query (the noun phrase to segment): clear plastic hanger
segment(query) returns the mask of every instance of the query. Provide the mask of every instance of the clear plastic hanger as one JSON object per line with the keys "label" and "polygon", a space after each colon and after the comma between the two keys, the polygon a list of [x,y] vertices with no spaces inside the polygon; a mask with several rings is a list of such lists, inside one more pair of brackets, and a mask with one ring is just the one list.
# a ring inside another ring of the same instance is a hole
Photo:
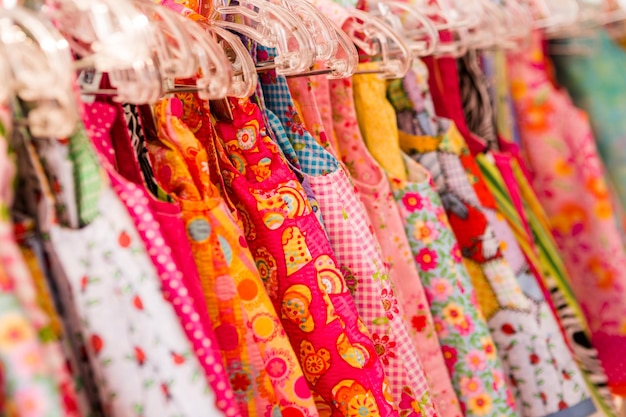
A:
{"label": "clear plastic hanger", "polygon": [[116,100],[137,104],[151,103],[163,94],[163,82],[155,49],[155,34],[147,16],[139,11],[132,3],[126,0],[50,0],[44,8],[45,12],[55,23],[69,42],[72,49],[79,57],[75,64],[78,69],[94,69],[99,72],[107,72],[112,85],[115,89]]}
{"label": "clear plastic hanger", "polygon": [[258,76],[255,64],[247,49],[236,35],[222,28],[215,26],[208,26],[207,30],[218,38],[218,43],[226,53],[225,54],[230,63],[231,71],[230,87],[227,92],[227,96],[242,98],[248,97],[255,91],[258,80]]}
{"label": "clear plastic hanger", "polygon": [[440,0],[412,0],[408,3],[419,13],[426,16],[432,23],[438,32],[449,32],[452,36],[452,40],[439,41],[433,53],[435,57],[453,57],[457,58],[464,55],[471,45],[470,37],[470,30],[479,24],[476,13],[464,13],[465,8],[461,9],[461,12],[450,3]]}
{"label": "clear plastic hanger", "polygon": [[396,32],[400,34],[411,51],[417,57],[421,57],[431,55],[435,50],[439,42],[439,35],[437,30],[432,22],[428,17],[406,3],[398,1],[376,1],[370,4],[372,13],[380,17],[393,28]]}
{"label": "clear plastic hanger", "polygon": [[578,18],[580,10],[579,3],[575,0],[528,0],[527,3],[534,17],[534,28],[550,31],[554,31],[558,28],[568,26],[575,24]]}
{"label": "clear plastic hanger", "polygon": [[80,67],[94,67],[104,72],[109,72],[130,67],[139,60],[145,61],[153,58],[153,45],[150,41],[155,37],[148,19],[143,13],[139,12],[131,2],[124,0],[52,0],[45,6],[44,11],[53,21],[68,41],[72,49],[81,59],[76,63]]}
{"label": "clear plastic hanger", "polygon": [[165,78],[188,78],[194,75],[197,69],[197,63],[192,50],[193,40],[190,33],[186,31],[185,22],[180,20],[180,16],[167,8],[147,0],[135,0],[134,6],[148,18],[152,28],[154,47],[159,64],[161,75]]}
{"label": "clear plastic hanger", "polygon": [[511,31],[507,24],[507,17],[504,8],[493,0],[475,0],[476,13],[480,18],[480,24],[471,31],[470,38],[471,47],[475,49],[504,49],[512,47],[516,45],[510,40]]}
{"label": "clear plastic hanger", "polygon": [[302,23],[313,40],[316,55],[315,60],[320,61],[329,60],[332,56],[336,54],[338,46],[337,36],[328,19],[313,5],[305,0],[280,0],[280,5],[293,13]]}
{"label": "clear plastic hanger", "polygon": [[[316,75],[325,75],[330,79],[336,79],[350,77],[355,73],[359,62],[358,52],[355,45],[347,34],[334,22],[318,10],[314,5],[309,3],[304,0],[283,0],[283,2],[289,4],[289,7],[299,11],[298,16],[305,20],[310,19],[311,23],[306,24],[307,30],[312,34],[318,51],[313,69],[299,74],[288,75],[288,77],[292,77]],[[299,9],[298,4],[307,4]]]}
{"label": "clear plastic hanger", "polygon": [[0,48],[11,73],[11,92],[21,99],[29,108],[25,121],[34,137],[63,137],[72,135],[80,117],[75,90],[75,79],[72,58],[68,43],[51,24],[31,11],[19,6],[8,9],[0,7]]}
{"label": "clear plastic hanger", "polygon": [[213,100],[223,98],[231,91],[232,81],[231,65],[223,49],[213,38],[209,32],[198,23],[185,18],[177,14],[176,16],[191,37],[193,53],[196,58],[198,65],[195,76],[197,91],[200,98],[204,100]]}
{"label": "clear plastic hanger", "polygon": [[[348,9],[352,18],[344,25],[343,29],[348,35],[356,46],[367,55],[379,64],[378,69],[373,72],[379,73],[382,78],[392,79],[393,78],[403,78],[409,70],[412,64],[413,56],[409,48],[398,34],[382,20],[364,11],[355,9]],[[361,73],[360,70],[355,73]]]}
{"label": "clear plastic hanger", "polygon": [[[226,6],[216,3],[210,20],[216,25],[242,34],[265,46],[275,48],[277,53],[272,64],[265,67],[275,69],[277,73],[284,75],[295,74],[309,70],[316,60],[316,48],[310,35],[302,23],[288,10],[264,0],[240,0],[237,6]],[[245,24],[233,22],[227,19],[239,16],[245,20]]]}
{"label": "clear plastic hanger", "polygon": [[359,60],[358,52],[355,45],[350,37],[335,23],[329,20],[329,23],[335,32],[337,37],[338,47],[337,52],[329,59],[324,64],[329,71],[327,77],[330,79],[335,79],[351,77],[356,71],[358,66]]}
{"label": "clear plastic hanger", "polygon": [[524,2],[517,0],[501,0],[500,6],[503,8],[505,15],[505,27],[508,28],[507,34],[509,42],[513,44],[509,49],[518,49],[528,44],[532,32],[533,20],[531,12]]}

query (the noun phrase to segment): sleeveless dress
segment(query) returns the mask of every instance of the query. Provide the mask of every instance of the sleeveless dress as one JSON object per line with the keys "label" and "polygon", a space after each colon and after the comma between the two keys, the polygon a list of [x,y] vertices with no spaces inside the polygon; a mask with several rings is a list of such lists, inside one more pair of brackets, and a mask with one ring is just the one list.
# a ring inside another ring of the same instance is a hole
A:
{"label": "sleeveless dress", "polygon": [[[393,396],[399,407],[400,414],[423,413],[430,416],[438,413],[430,395],[429,388],[417,353],[413,346],[403,319],[404,313],[394,290],[376,238],[366,213],[347,174],[337,159],[313,138],[301,123],[299,114],[293,105],[284,77],[277,77],[274,83],[262,83],[266,103],[277,115],[285,126],[297,127],[286,130],[287,134],[298,156],[304,174],[310,184],[318,202],[330,241],[344,275],[353,277],[357,286],[352,293],[359,313],[373,337],[390,383]],[[314,97],[306,84],[300,84],[298,94],[303,103],[314,103]],[[321,141],[329,146],[324,133],[320,132]]]}
{"label": "sleeveless dress", "polygon": [[[148,144],[153,163],[162,186],[177,191],[180,199],[189,198],[204,188],[211,197],[205,199],[206,209],[199,206],[186,214],[188,233],[198,260],[204,262],[205,278],[211,280],[204,290],[211,298],[209,305],[217,326],[215,330],[222,348],[226,352],[231,383],[238,401],[262,404],[267,403],[264,409],[259,407],[261,415],[317,416],[316,409],[293,350],[263,285],[259,273],[240,228],[231,215],[227,202],[220,195],[215,183],[219,182],[213,152],[214,131],[201,101],[195,96],[185,95],[183,103],[177,98],[161,102],[156,112],[160,133],[160,145]],[[244,343],[249,346],[248,355],[238,358],[231,353]],[[195,181],[198,185],[179,188],[184,181]],[[196,173],[197,177],[185,174],[185,170]],[[178,176],[168,176],[171,168]]]}
{"label": "sleeveless dress", "polygon": [[[206,380],[216,395],[218,408],[227,416],[238,416],[238,410],[233,400],[233,394],[228,384],[228,379],[221,364],[221,358],[216,338],[211,325],[204,300],[195,298],[199,291],[192,286],[194,276],[183,275],[179,270],[170,247],[179,244],[168,235],[167,241],[161,231],[167,229],[170,233],[180,227],[180,219],[170,217],[162,209],[168,210],[175,215],[176,207],[156,200],[144,189],[140,188],[143,180],[132,168],[134,154],[123,147],[123,143],[129,144],[126,129],[122,122],[122,109],[118,106],[97,102],[86,105],[84,118],[94,146],[97,150],[113,187],[128,211],[132,219],[164,286],[164,295],[172,305],[203,369]],[[185,357],[172,351],[172,362],[177,365],[186,361]],[[136,180],[135,184],[130,182],[114,169],[114,165]],[[140,297],[133,300],[139,308],[143,303]],[[112,148],[115,141],[120,145],[116,149]],[[186,246],[181,241],[180,246]]]}
{"label": "sleeveless dress", "polygon": [[[171,305],[164,300],[160,280],[124,206],[110,188],[105,187],[99,197],[99,212],[103,213],[82,229],[67,229],[49,222],[50,217],[41,217],[42,229],[49,232],[51,261],[54,265],[54,283],[61,294],[64,310],[71,310],[69,334],[76,349],[85,348],[105,415],[153,415],[158,416],[195,415],[197,409],[205,409],[212,415],[222,415],[215,405],[215,398],[205,379],[196,377],[203,371]],[[39,186],[49,189],[45,177],[34,153],[29,151],[22,155],[30,159],[22,166],[30,166],[31,170],[26,175],[37,178]],[[172,352],[188,358],[183,364],[172,363]],[[50,195],[33,190],[40,195]]]}
{"label": "sleeveless dress", "polygon": [[380,361],[367,329],[357,314],[348,283],[341,274],[327,238],[311,209],[302,187],[281,157],[278,148],[267,135],[261,113],[258,107],[247,100],[231,100],[231,107],[234,117],[233,123],[217,122],[216,127],[220,140],[215,141],[221,162],[222,173],[236,208],[250,220],[244,223],[246,236],[266,286],[299,359],[304,374],[314,396],[320,416],[335,416],[397,416]]}
{"label": "sleeveless dress", "polygon": [[597,349],[614,393],[626,394],[626,253],[613,211],[602,164],[597,152],[587,115],[574,107],[566,93],[556,90],[548,78],[539,35],[535,34],[533,41],[528,49],[510,57],[511,82],[515,89],[513,95],[524,151],[529,163],[533,187],[550,220],[551,229],[565,262],[573,291],[580,303],[589,324],[593,344]]}
{"label": "sleeveless dress", "polygon": [[[379,162],[383,167],[390,165],[392,160],[402,159],[403,178],[397,178],[387,171],[394,197],[400,208],[406,233],[429,301],[445,360],[464,413],[469,416],[498,415],[502,413],[512,416],[517,416],[512,395],[506,384],[505,375],[489,330],[476,302],[476,295],[467,271],[462,262],[461,250],[453,234],[445,212],[431,182],[431,177],[421,166],[398,150],[396,157],[379,149],[399,149],[400,145],[394,109],[385,96],[385,83],[374,75],[353,76],[355,104],[359,120],[375,119],[383,108],[387,123],[375,125],[371,130],[368,123],[360,126],[368,148],[378,147],[377,155],[387,155],[391,157]],[[387,146],[386,141],[396,145]],[[383,103],[377,107],[372,103]]]}

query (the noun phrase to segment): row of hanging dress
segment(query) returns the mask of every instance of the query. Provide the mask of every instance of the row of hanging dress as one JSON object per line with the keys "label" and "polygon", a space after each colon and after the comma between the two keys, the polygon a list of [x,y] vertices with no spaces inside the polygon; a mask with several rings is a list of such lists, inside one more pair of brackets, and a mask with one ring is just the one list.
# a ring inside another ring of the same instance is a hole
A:
{"label": "row of hanging dress", "polygon": [[[103,96],[83,101],[81,127],[70,138],[36,138],[10,119],[29,111],[17,100],[3,110],[2,173],[0,356],[3,416],[93,416],[364,417],[522,417],[615,415],[612,393],[622,394],[624,375],[620,341],[624,252],[618,199],[612,199],[587,117],[552,80],[540,35],[535,33],[527,49],[510,54],[470,52],[461,59],[444,58],[417,60],[405,78],[387,81],[371,73],[372,63],[360,64],[365,73],[334,81],[321,76],[283,77],[272,71],[262,73],[256,93],[250,98],[229,98],[218,107],[189,92],[171,95],[150,106],[123,105]],[[338,4],[320,0],[315,4],[342,27],[349,16]],[[272,59],[274,50],[249,42],[250,52],[259,64]],[[201,20],[196,10],[166,3],[185,16]],[[110,88],[105,75],[101,87]]]}

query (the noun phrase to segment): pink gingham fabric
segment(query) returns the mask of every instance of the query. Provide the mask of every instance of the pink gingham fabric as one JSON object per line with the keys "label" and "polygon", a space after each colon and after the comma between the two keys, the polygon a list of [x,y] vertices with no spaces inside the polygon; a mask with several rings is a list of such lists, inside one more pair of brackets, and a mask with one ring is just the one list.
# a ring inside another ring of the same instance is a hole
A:
{"label": "pink gingham fabric", "polygon": [[429,305],[405,231],[400,211],[393,197],[390,185],[384,171],[369,152],[359,130],[353,96],[352,80],[331,80],[327,86],[335,129],[339,142],[339,151],[343,162],[350,170],[352,180],[359,192],[359,196],[365,207],[389,269],[389,278],[397,290],[396,295],[405,312],[405,323],[424,368],[433,397],[442,417],[458,417],[463,415],[447,369],[435,328]]}
{"label": "pink gingham fabric", "polygon": [[[395,398],[399,403],[400,414],[408,416],[420,412],[428,416],[439,415],[430,395],[428,384],[419,358],[403,321],[404,314],[388,275],[388,269],[383,260],[378,243],[372,232],[372,227],[352,185],[345,172],[339,168],[328,175],[308,178],[318,200],[331,243],[341,267],[349,282],[353,282],[353,296],[360,314],[371,333],[377,352],[381,358]],[[420,409],[410,409],[417,405]]]}

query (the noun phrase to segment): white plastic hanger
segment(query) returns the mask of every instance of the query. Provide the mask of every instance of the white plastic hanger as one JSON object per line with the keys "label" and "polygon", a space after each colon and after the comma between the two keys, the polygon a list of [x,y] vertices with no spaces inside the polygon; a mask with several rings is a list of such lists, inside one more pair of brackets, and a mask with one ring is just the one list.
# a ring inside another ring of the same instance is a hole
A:
{"label": "white plastic hanger", "polygon": [[194,75],[197,69],[197,63],[192,51],[193,39],[190,33],[186,30],[185,21],[181,21],[176,13],[163,6],[157,4],[149,0],[135,0],[133,3],[136,8],[147,17],[152,28],[154,47],[158,61],[161,74],[164,78],[188,78]]}
{"label": "white plastic hanger", "polygon": [[230,64],[231,74],[230,86],[227,92],[227,96],[242,98],[248,97],[255,91],[258,81],[258,77],[255,64],[247,49],[236,35],[226,30],[216,26],[208,26],[206,29],[218,38],[218,44],[227,52],[226,56]]}
{"label": "white plastic hanger", "polygon": [[426,16],[430,20],[438,32],[450,32],[452,40],[439,41],[433,53],[434,56],[441,57],[459,57],[464,55],[470,47],[470,42],[469,38],[470,30],[476,26],[479,22],[475,13],[462,13],[458,10],[454,8],[452,4],[441,0],[412,0],[408,3],[421,14]]}
{"label": "white plastic hanger", "polygon": [[335,79],[351,77],[357,69],[359,61],[358,52],[355,45],[350,37],[336,24],[329,20],[329,23],[335,32],[337,37],[338,47],[336,52],[330,59],[326,60],[324,64],[325,68],[329,70],[327,77],[330,79]]}

